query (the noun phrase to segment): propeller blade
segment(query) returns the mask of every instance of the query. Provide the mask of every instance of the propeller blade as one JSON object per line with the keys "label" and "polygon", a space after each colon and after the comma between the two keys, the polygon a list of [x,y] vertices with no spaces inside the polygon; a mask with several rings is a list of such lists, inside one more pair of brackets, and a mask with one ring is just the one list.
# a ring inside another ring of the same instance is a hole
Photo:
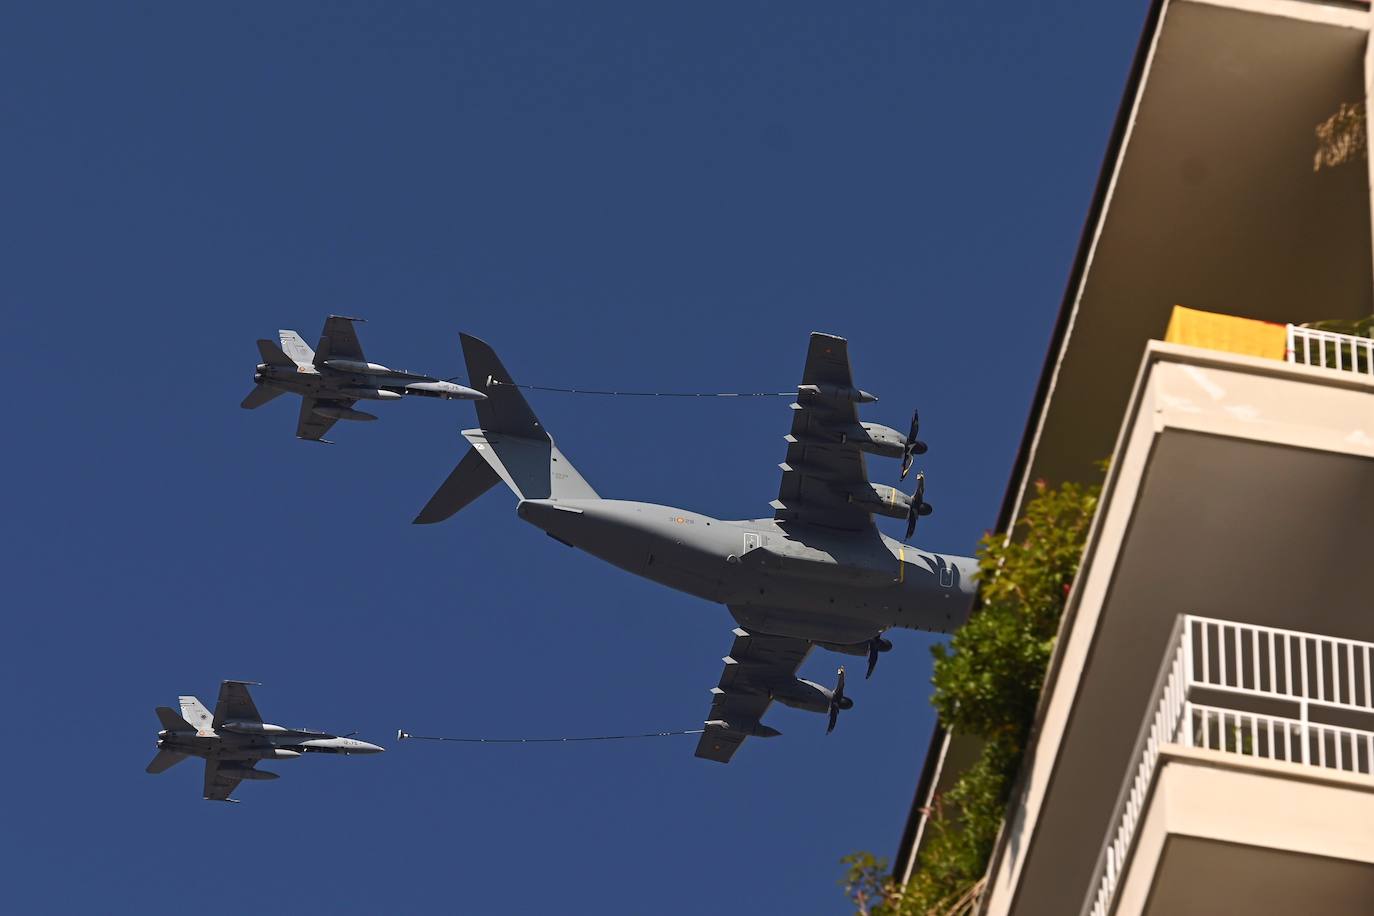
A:
{"label": "propeller blade", "polygon": [[907,526],[903,541],[909,541],[914,533],[918,517],[930,514],[934,509],[924,501],[925,483],[924,472],[918,472],[916,479],[916,488],[911,500],[907,515]]}
{"label": "propeller blade", "polygon": [[916,455],[924,454],[927,450],[926,444],[918,440],[919,426],[919,410],[914,410],[908,436],[903,450],[900,479],[904,479],[910,470]]}
{"label": "propeller blade", "polygon": [[847,703],[844,695],[845,675],[845,669],[841,666],[838,670],[838,677],[836,686],[832,694],[828,711],[829,715],[828,725],[826,733],[830,734],[836,727],[839,711],[852,705],[852,703]]}
{"label": "propeller blade", "polygon": [[869,642],[868,651],[868,664],[865,680],[871,677],[878,661],[879,654],[888,651],[892,648],[892,643],[880,636],[876,636]]}

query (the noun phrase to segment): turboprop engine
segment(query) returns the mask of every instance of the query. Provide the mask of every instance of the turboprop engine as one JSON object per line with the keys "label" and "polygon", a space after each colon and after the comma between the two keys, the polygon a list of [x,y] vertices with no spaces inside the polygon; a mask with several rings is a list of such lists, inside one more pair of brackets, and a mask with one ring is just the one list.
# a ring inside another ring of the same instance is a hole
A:
{"label": "turboprop engine", "polygon": [[812,712],[825,713],[830,707],[833,691],[809,680],[794,677],[790,683],[783,683],[769,688],[772,699],[790,707]]}
{"label": "turboprop engine", "polygon": [[787,442],[813,442],[824,445],[837,443],[855,446],[862,451],[882,457],[899,458],[904,455],[907,439],[895,429],[877,423],[858,423],[843,429],[820,428],[799,437],[791,435],[784,437]]}
{"label": "turboprop engine", "polygon": [[364,421],[372,421],[378,419],[375,415],[367,412],[336,405],[317,405],[312,408],[313,413],[320,416],[337,420]]}
{"label": "turboprop engine", "polygon": [[338,396],[347,398],[377,400],[397,400],[403,396],[399,393],[385,389],[375,388],[349,387],[338,390]]}
{"label": "turboprop engine", "polygon": [[863,505],[875,513],[889,517],[906,519],[910,511],[911,497],[892,487],[880,484],[869,484],[867,488],[854,490],[849,493],[849,501]]}

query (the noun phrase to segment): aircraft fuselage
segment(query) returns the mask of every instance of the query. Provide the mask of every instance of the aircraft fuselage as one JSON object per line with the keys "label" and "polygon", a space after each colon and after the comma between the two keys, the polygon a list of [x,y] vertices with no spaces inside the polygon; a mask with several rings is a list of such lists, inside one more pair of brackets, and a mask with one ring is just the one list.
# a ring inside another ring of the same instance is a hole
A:
{"label": "aircraft fuselage", "polygon": [[862,532],[835,530],[773,519],[722,520],[679,508],[628,500],[522,500],[516,508],[519,516],[559,540],[632,573],[707,600],[729,605],[741,625],[764,632],[841,644],[861,643],[890,626],[950,633],[966,619],[975,593],[974,559],[936,554],[901,544],[872,528]]}
{"label": "aircraft fuselage", "polygon": [[482,394],[464,386],[422,375],[376,366],[379,371],[362,372],[323,367],[294,368],[259,364],[254,375],[255,383],[298,395],[323,399],[340,398],[375,400],[393,400],[405,396],[421,396],[448,399],[480,399]]}

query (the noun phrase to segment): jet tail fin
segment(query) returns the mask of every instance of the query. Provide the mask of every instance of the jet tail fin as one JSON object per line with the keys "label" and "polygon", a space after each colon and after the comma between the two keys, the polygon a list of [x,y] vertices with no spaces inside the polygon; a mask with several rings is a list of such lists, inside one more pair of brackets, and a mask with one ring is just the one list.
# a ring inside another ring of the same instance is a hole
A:
{"label": "jet tail fin", "polygon": [[187,755],[175,751],[160,749],[144,770],[150,774],[160,774],[185,759]]}
{"label": "jet tail fin", "polygon": [[195,696],[179,696],[179,702],[182,719],[193,729],[198,730],[211,728],[213,719],[207,708]]}
{"label": "jet tail fin", "polygon": [[282,348],[297,367],[313,367],[315,358],[315,352],[295,330],[282,329],[278,331]]}
{"label": "jet tail fin", "polygon": [[255,409],[269,402],[284,393],[283,390],[259,384],[243,399],[240,406],[245,409]]}
{"label": "jet tail fin", "polygon": [[[556,446],[527,403],[520,390],[490,346],[477,338],[462,333],[461,338],[470,385],[487,396],[475,403],[480,429],[463,431],[475,451],[520,499],[598,499],[598,495]],[[480,482],[474,475],[469,481]]]}
{"label": "jet tail fin", "polygon": [[264,363],[270,366],[285,368],[295,368],[297,364],[290,359],[275,342],[265,339],[260,339],[256,342]]}
{"label": "jet tail fin", "polygon": [[155,712],[163,728],[172,731],[195,731],[196,727],[191,724],[175,711],[168,707],[157,707]]}

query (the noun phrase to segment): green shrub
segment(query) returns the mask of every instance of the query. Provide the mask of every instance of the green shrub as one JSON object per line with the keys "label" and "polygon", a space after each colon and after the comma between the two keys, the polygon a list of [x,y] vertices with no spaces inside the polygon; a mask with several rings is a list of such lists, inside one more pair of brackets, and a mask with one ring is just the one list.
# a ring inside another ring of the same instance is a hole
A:
{"label": "green shrub", "polygon": [[845,890],[857,912],[866,916],[920,916],[963,911],[987,866],[1030,729],[1061,616],[1097,505],[1100,487],[1067,483],[1052,489],[1039,480],[1011,536],[989,534],[979,543],[979,611],[944,645],[936,645],[932,703],[945,726],[955,733],[977,737],[985,741],[980,757],[932,807],[914,875],[906,887],[897,887],[885,873],[885,863],[864,852],[846,858]]}

